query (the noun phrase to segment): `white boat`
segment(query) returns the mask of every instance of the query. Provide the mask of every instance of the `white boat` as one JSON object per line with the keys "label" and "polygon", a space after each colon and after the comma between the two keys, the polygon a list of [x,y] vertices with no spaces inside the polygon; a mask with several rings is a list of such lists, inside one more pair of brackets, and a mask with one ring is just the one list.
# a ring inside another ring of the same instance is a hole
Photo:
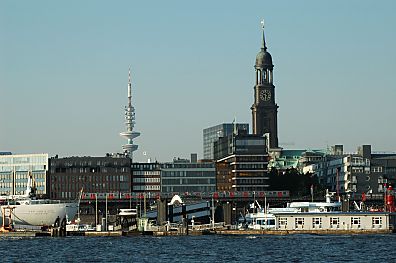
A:
{"label": "white boat", "polygon": [[327,191],[329,190],[326,190],[326,201],[324,202],[292,202],[287,204],[287,207],[283,208],[270,208],[269,207],[268,212],[272,214],[283,213],[322,213],[340,211],[341,209],[341,202],[332,202],[331,200],[332,194]]}
{"label": "white boat", "polygon": [[239,225],[239,228],[251,229],[256,230],[268,230],[275,229],[276,225],[276,220],[275,215],[264,212],[264,210],[262,210],[255,213],[250,213],[245,216],[245,221]]}
{"label": "white boat", "polygon": [[121,216],[137,216],[137,209],[120,209],[120,211],[118,215]]}
{"label": "white boat", "polygon": [[274,215],[275,214],[269,213],[267,212],[268,208],[262,208],[259,203],[256,200],[251,206],[252,212],[248,212],[247,214],[242,217],[240,217],[239,222],[238,228],[241,229],[266,230],[275,229],[276,225],[276,219]]}
{"label": "white boat", "polygon": [[65,218],[69,220],[73,219],[77,212],[79,206],[78,202],[62,202],[58,200],[38,199],[34,199],[32,196],[32,179],[29,177],[27,188],[24,195],[20,195],[0,196],[0,224],[2,224],[3,218],[2,214],[4,208],[10,208],[12,212],[11,219],[14,224],[44,226],[50,226],[54,224],[57,219],[61,221]]}

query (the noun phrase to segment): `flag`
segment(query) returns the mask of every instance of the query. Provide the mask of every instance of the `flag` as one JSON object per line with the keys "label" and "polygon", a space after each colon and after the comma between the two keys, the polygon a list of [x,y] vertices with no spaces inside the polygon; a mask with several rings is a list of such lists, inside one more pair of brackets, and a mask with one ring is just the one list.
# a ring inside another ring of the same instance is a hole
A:
{"label": "flag", "polygon": [[365,202],[366,200],[366,195],[363,191],[362,196],[362,202]]}

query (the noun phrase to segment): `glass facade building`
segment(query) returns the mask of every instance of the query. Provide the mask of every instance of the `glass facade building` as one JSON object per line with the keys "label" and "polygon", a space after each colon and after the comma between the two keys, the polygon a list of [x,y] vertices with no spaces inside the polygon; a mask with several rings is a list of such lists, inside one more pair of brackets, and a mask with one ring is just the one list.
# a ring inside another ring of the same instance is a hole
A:
{"label": "glass facade building", "polygon": [[26,189],[29,176],[32,176],[37,195],[44,195],[48,194],[47,180],[48,164],[48,154],[26,154],[22,155],[0,155],[0,195],[16,195],[23,194]]}
{"label": "glass facade building", "polygon": [[189,192],[214,192],[216,188],[216,179],[215,166],[213,162],[199,162],[195,163],[183,162],[174,162],[172,163],[168,163],[162,164],[161,175],[161,192],[166,193],[176,192],[180,193]]}
{"label": "glass facade building", "polygon": [[226,137],[223,137],[214,143],[214,153],[216,161],[216,168],[217,190],[220,191],[265,191],[269,188],[267,169],[268,164],[267,139],[263,136],[246,134],[240,131],[240,134],[232,134]]}
{"label": "glass facade building", "polygon": [[226,137],[234,132],[234,129],[239,130],[245,130],[247,133],[249,130],[249,124],[245,123],[236,123],[238,124],[230,123],[225,123],[210,127],[203,130],[203,153],[204,159],[214,160],[214,152],[213,147],[215,142],[221,137]]}

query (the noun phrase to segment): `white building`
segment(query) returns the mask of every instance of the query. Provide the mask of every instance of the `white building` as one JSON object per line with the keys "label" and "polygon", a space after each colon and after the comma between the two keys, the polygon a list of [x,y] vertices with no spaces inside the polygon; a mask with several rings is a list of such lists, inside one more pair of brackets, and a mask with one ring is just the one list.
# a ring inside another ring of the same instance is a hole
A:
{"label": "white building", "polygon": [[338,212],[332,212],[328,213],[279,213],[275,215],[276,219],[276,230],[306,230],[310,231],[314,230],[337,231],[387,231],[391,229],[395,223],[395,214],[383,212],[350,212],[346,213]]}

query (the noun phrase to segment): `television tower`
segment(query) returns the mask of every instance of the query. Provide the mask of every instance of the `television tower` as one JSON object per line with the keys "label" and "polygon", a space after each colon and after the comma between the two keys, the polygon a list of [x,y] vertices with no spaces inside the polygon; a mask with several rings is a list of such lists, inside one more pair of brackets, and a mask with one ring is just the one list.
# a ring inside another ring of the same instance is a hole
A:
{"label": "television tower", "polygon": [[133,106],[132,105],[132,95],[131,88],[132,90],[130,69],[129,67],[128,82],[128,104],[125,108],[125,122],[127,130],[125,132],[121,132],[120,135],[121,136],[127,139],[127,143],[122,146],[122,148],[125,154],[133,161],[133,152],[137,150],[138,149],[138,145],[133,144],[133,139],[139,136],[141,134],[138,132],[133,131],[133,130],[135,123],[135,110]]}

